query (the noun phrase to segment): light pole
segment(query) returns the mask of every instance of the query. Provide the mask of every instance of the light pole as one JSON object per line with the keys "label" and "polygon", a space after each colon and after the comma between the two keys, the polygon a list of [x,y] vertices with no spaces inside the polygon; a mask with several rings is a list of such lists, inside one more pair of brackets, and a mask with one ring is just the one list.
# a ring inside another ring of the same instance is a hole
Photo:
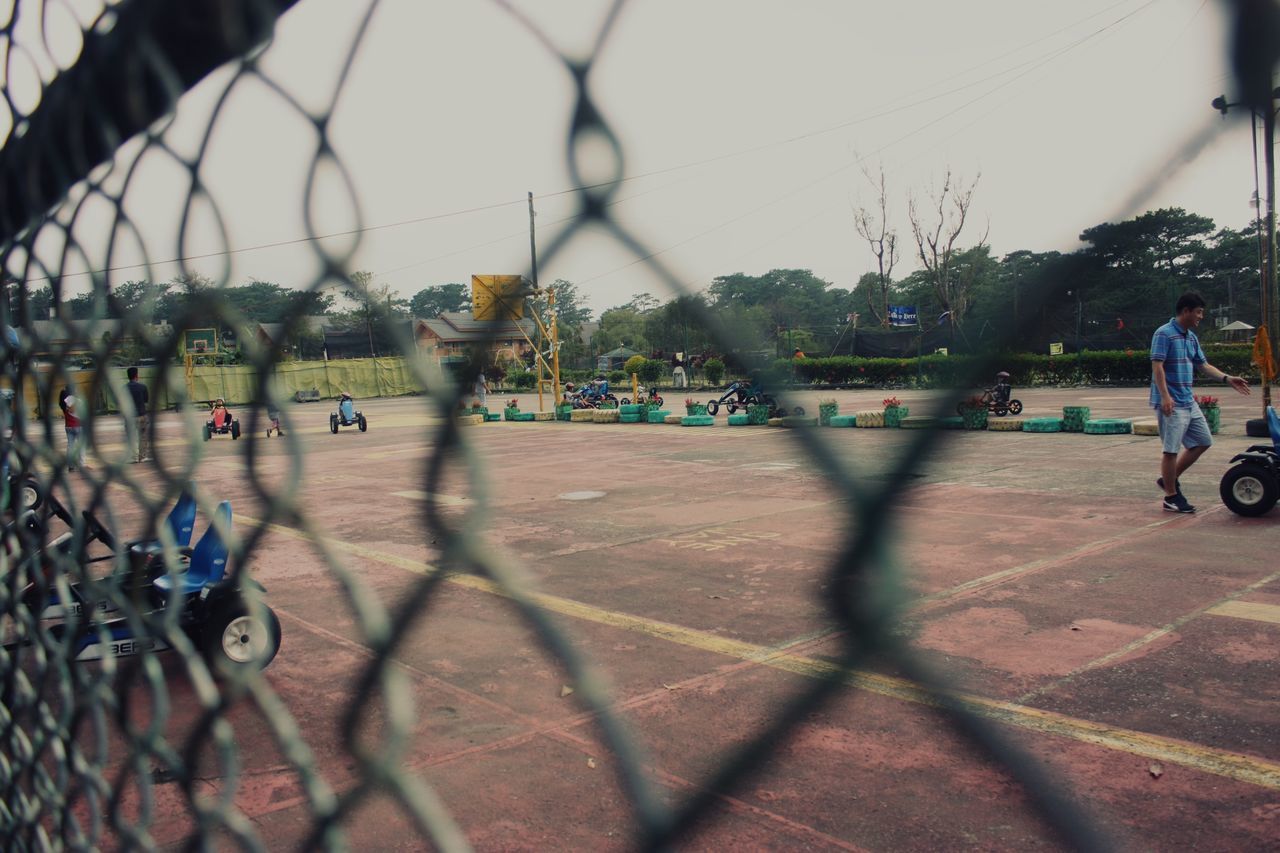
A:
{"label": "light pole", "polygon": [[[1276,101],[1280,96],[1280,89],[1272,88],[1270,102],[1264,112],[1264,149],[1267,202],[1265,270],[1260,270],[1260,311],[1262,325],[1266,327],[1266,334],[1274,358],[1277,329],[1276,310],[1280,301],[1276,289],[1276,260],[1277,256],[1275,202],[1275,129],[1277,116]],[[1271,400],[1269,370],[1264,367],[1262,371],[1264,419]],[[1225,117],[1230,107],[1240,105],[1228,103],[1224,94],[1212,100],[1211,105]]]}

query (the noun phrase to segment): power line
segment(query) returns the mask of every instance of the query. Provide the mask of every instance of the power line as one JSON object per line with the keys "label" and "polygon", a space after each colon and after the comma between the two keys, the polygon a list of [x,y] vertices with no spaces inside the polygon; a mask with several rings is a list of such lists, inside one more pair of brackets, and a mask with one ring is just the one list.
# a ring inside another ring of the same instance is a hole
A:
{"label": "power line", "polygon": [[[1036,57],[970,82],[914,101],[863,115],[832,125],[797,135],[685,163],[599,183],[582,185],[539,194],[540,198],[547,199],[613,186],[679,171],[687,170],[818,137],[930,103],[1000,77],[1027,65],[1041,63],[1044,57]],[[128,264],[60,274],[61,279],[76,276],[95,275],[223,257],[367,233],[435,221],[523,204],[527,199],[520,198],[511,200],[318,235],[313,235],[134,264]],[[991,64],[1076,27],[1080,24],[1133,1],[1121,0],[1116,3],[1004,53],[983,61],[946,78],[950,80]],[[431,262],[427,260],[388,271],[394,272]],[[31,282],[50,281],[51,275],[25,279]],[[1150,0],[1145,4],[1119,21],[1141,11],[1157,0]],[[503,237],[472,247],[477,248],[507,239]],[[931,86],[908,92],[907,97],[916,92],[931,90]],[[436,260],[459,253],[454,252],[432,259]],[[1049,58],[1056,58],[1056,51],[1049,54]]]}
{"label": "power line", "polygon": [[[1149,8],[1160,0],[1149,0],[1141,6],[1095,31],[1039,60],[1037,64],[1010,79],[880,147],[873,154],[878,154],[1012,84],[1023,77]],[[584,284],[601,279],[668,252],[729,226],[832,177],[867,159],[873,155],[865,155],[843,165],[739,215],[657,251],[650,253],[606,272],[589,277],[577,283]]]}

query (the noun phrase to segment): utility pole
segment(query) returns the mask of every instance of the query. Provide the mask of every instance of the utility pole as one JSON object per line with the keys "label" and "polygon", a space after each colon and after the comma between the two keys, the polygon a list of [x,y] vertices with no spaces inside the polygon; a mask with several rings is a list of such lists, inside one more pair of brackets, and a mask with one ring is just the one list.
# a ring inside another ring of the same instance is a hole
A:
{"label": "utility pole", "polygon": [[[1280,297],[1277,293],[1276,263],[1277,259],[1275,202],[1276,181],[1275,170],[1275,130],[1277,115],[1276,99],[1280,90],[1274,88],[1267,82],[1270,89],[1269,102],[1264,113],[1264,147],[1265,177],[1267,200],[1265,270],[1262,270],[1260,292],[1260,313],[1273,357],[1276,352],[1277,328],[1280,324],[1277,318],[1277,309],[1280,305]],[[1267,371],[1263,370],[1263,417],[1266,418],[1266,408],[1271,405],[1271,383],[1265,379]],[[1211,105],[1225,116],[1230,107],[1239,105],[1228,103],[1225,94],[1211,101]]]}
{"label": "utility pole", "polygon": [[531,277],[531,282],[535,290],[538,288],[538,277],[536,247],[534,218],[535,220],[534,201],[533,193],[529,190],[528,195],[529,225],[530,233]]}

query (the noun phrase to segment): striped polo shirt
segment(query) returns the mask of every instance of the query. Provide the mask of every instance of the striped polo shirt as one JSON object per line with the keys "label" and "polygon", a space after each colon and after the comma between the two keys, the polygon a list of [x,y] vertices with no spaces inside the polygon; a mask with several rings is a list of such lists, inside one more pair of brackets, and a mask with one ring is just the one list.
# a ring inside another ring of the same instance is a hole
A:
{"label": "striped polo shirt", "polygon": [[[1192,383],[1196,366],[1206,363],[1206,358],[1195,333],[1189,329],[1184,329],[1173,317],[1169,322],[1157,329],[1153,336],[1150,360],[1164,362],[1167,388],[1176,408],[1191,408],[1194,401]],[[1161,403],[1160,393],[1153,378],[1151,385],[1150,402],[1153,407],[1159,407]]]}

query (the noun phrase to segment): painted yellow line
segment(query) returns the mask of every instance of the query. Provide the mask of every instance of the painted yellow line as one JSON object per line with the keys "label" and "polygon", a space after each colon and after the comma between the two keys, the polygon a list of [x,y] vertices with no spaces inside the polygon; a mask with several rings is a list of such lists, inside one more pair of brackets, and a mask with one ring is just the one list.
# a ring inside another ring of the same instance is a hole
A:
{"label": "painted yellow line", "polygon": [[1088,662],[1066,674],[1019,697],[1017,702],[1026,703],[1059,688],[1081,674],[1114,662],[1172,633],[1199,616],[1232,606],[1240,598],[1280,579],[1280,572],[1276,572],[1250,584],[1214,602],[1195,609],[1185,614],[1114,651]]}
{"label": "painted yellow line", "polygon": [[1231,601],[1223,603],[1211,608],[1206,612],[1212,615],[1222,616],[1276,624],[1280,624],[1280,605],[1274,605],[1250,602]]}
{"label": "painted yellow line", "polygon": [[423,501],[433,498],[438,504],[449,506],[464,506],[473,503],[470,499],[456,496],[437,493],[433,493],[417,490],[407,490],[390,493],[394,496]]}
{"label": "painted yellow line", "polygon": [[[1121,752],[1157,760],[1275,790],[1280,790],[1280,764],[1251,756],[1126,729],[966,693],[952,693],[949,698],[973,714],[1033,732],[1064,737]],[[663,622],[608,610],[546,593],[528,593],[528,599],[543,610],[648,636],[696,649],[756,663],[809,678],[834,679],[857,689],[917,704],[937,707],[938,699],[908,680],[840,667],[832,663]],[[422,561],[386,553],[357,544],[325,538],[327,547],[422,575],[433,574],[438,569]],[[472,575],[455,574],[445,579],[451,584],[507,598],[511,595],[493,581]],[[268,529],[299,540],[309,540],[303,532],[272,523]],[[241,516],[249,524],[260,523]]]}

